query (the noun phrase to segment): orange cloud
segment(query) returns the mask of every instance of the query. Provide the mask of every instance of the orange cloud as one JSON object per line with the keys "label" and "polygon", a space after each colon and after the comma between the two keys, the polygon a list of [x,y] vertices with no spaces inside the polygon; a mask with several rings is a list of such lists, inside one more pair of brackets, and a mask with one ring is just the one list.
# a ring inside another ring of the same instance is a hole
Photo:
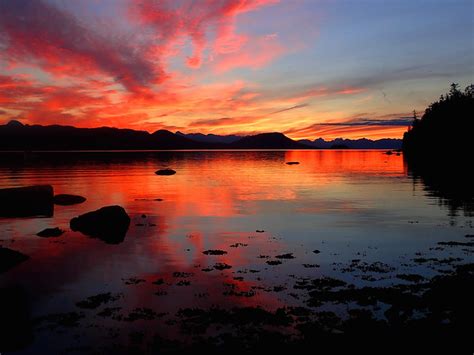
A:
{"label": "orange cloud", "polygon": [[365,138],[371,139],[388,138],[401,138],[407,129],[407,126],[325,126],[316,125],[301,129],[290,130],[286,132],[284,132],[295,139],[313,139],[321,137],[330,140],[338,138],[356,139]]}
{"label": "orange cloud", "polygon": [[[119,3],[124,16],[123,22],[99,24],[90,19],[83,19],[69,11],[67,6],[57,6],[45,0],[0,1],[0,65],[4,74],[0,78],[0,112],[2,119],[20,119],[27,123],[54,124],[68,124],[83,127],[108,126],[127,127],[152,131],[162,128],[173,130],[211,132],[219,134],[243,133],[250,134],[268,131],[283,131],[294,138],[306,138],[346,136],[351,137],[380,135],[401,136],[403,127],[319,126],[313,123],[348,115],[343,98],[349,99],[367,90],[351,81],[316,85],[264,87],[250,81],[240,79],[238,69],[261,69],[288,52],[289,48],[284,42],[286,34],[262,31],[255,34],[239,26],[239,19],[249,21],[248,13],[265,8],[278,2],[274,0],[206,0],[195,2],[184,0],[127,0]],[[338,99],[336,110],[324,106],[325,102]],[[23,71],[29,76],[17,74]]]}

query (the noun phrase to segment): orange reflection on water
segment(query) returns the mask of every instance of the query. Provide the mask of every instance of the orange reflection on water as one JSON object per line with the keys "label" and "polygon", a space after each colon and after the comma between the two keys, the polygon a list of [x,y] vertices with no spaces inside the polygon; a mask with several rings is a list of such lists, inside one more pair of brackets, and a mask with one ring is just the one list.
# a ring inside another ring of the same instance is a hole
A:
{"label": "orange reflection on water", "polygon": [[[150,283],[160,275],[167,279],[171,293],[178,292],[180,300],[192,302],[192,297],[184,296],[178,291],[189,292],[187,288],[177,289],[172,275],[175,271],[192,273],[191,294],[210,291],[209,301],[224,302],[222,295],[224,282],[237,291],[247,291],[260,284],[253,279],[234,280],[237,271],[253,267],[266,268],[265,259],[258,259],[259,254],[277,255],[288,252],[288,245],[281,241],[268,242],[272,234],[255,236],[255,229],[260,227],[247,222],[251,218],[272,212],[277,219],[285,219],[294,214],[322,214],[332,209],[348,213],[355,211],[358,191],[352,188],[353,180],[376,179],[397,177],[406,175],[402,156],[388,155],[381,151],[325,151],[230,152],[183,152],[150,154],[124,161],[113,155],[105,161],[78,161],[73,164],[26,164],[13,171],[3,171],[5,178],[0,181],[1,187],[41,184],[53,184],[56,193],[71,193],[83,195],[88,199],[84,204],[67,207],[56,207],[54,218],[48,219],[8,220],[2,233],[13,238],[18,249],[31,256],[31,261],[12,273],[20,278],[29,273],[51,274],[57,284],[78,282],[94,284],[113,282],[122,283],[121,278],[133,276],[144,278]],[[34,236],[38,231],[47,227],[58,227],[68,230],[70,218],[112,203],[122,205],[132,217],[132,223],[124,243],[114,246],[107,245],[77,233],[67,232],[57,243]],[[267,306],[281,304],[274,295],[265,292],[253,297],[230,297],[224,301],[249,305],[263,302]],[[138,289],[132,298],[138,304],[145,298],[154,299],[149,288]],[[158,176],[153,172],[164,167],[174,168],[178,174],[171,176]],[[206,268],[213,268],[215,263],[224,263],[233,267],[223,271],[201,272]],[[364,197],[378,196],[380,191],[368,184],[364,189]],[[227,254],[220,256],[207,256],[202,253],[208,249],[226,250]],[[229,247],[236,243],[248,244],[248,247]],[[298,161],[300,165],[286,165],[287,161]]]}
{"label": "orange reflection on water", "polygon": [[339,150],[322,150],[318,151],[313,151],[309,153],[305,151],[290,151],[286,152],[285,157],[287,161],[297,161],[305,163],[302,167],[322,173],[345,174],[358,174],[365,175],[380,174],[392,176],[400,176],[406,174],[406,169],[403,162],[403,156],[394,154],[388,156],[385,151]]}

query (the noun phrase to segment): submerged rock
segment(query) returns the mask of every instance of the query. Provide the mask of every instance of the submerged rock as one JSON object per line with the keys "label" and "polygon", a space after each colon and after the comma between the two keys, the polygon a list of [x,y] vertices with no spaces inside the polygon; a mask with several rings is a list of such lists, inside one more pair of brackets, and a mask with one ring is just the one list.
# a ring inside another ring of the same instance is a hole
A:
{"label": "submerged rock", "polygon": [[37,236],[46,238],[53,237],[57,237],[61,236],[64,232],[64,231],[57,227],[53,228],[47,228],[43,230],[36,234]]}
{"label": "submerged rock", "polygon": [[270,260],[265,262],[268,263],[266,264],[273,266],[282,264],[283,263],[279,260]]}
{"label": "submerged rock", "polygon": [[107,293],[100,294],[93,296],[91,296],[86,299],[82,301],[77,302],[76,305],[77,307],[85,309],[95,309],[102,305],[107,303],[116,301],[122,297],[124,295],[120,294],[117,294],[113,295],[109,292]]}
{"label": "submerged rock", "polygon": [[207,250],[202,252],[204,253],[202,254],[209,255],[222,255],[227,254],[227,252],[223,250]]}
{"label": "submerged rock", "polygon": [[231,269],[232,267],[232,266],[225,263],[217,263],[214,265],[214,269],[222,271],[224,270]]}
{"label": "submerged rock", "polygon": [[30,258],[29,257],[19,252],[6,248],[0,247],[0,273],[4,272],[10,269],[24,261],[28,260]]}
{"label": "submerged rock", "polygon": [[168,169],[161,169],[155,172],[156,175],[172,175],[176,174],[176,171],[172,169],[166,168]]}
{"label": "submerged rock", "polygon": [[109,244],[117,244],[123,241],[130,225],[130,218],[124,209],[119,206],[107,206],[98,210],[87,213],[74,218],[70,222],[70,226],[73,231],[78,231],[91,237],[100,239]]}
{"label": "submerged rock", "polygon": [[285,253],[287,254],[283,254],[275,256],[275,258],[280,259],[294,259],[293,253]]}
{"label": "submerged rock", "polygon": [[49,217],[53,216],[54,207],[53,204],[53,187],[49,185],[36,185],[38,186],[33,186],[14,188],[0,189],[0,217],[27,217],[38,216]]}
{"label": "submerged rock", "polygon": [[59,194],[54,196],[54,204],[66,206],[67,205],[73,205],[82,203],[86,201],[86,198],[82,196],[77,195],[63,194]]}

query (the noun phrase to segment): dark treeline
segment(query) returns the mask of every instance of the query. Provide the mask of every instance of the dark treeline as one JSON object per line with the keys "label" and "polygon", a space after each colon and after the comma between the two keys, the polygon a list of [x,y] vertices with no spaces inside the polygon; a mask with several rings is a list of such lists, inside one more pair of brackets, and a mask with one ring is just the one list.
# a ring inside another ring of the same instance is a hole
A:
{"label": "dark treeline", "polygon": [[403,144],[404,157],[410,173],[416,181],[421,181],[426,192],[433,197],[437,197],[440,204],[449,207],[451,215],[456,215],[459,211],[463,211],[465,215],[472,216],[474,212],[474,190],[473,177],[471,165],[473,148],[474,108],[474,85],[469,86],[462,92],[457,84],[452,84],[450,91],[428,107],[421,119],[415,117],[413,127],[404,135]]}
{"label": "dark treeline", "polygon": [[412,128],[404,134],[403,145],[403,150],[407,159],[421,159],[426,161],[433,160],[439,161],[442,157],[450,160],[469,155],[472,151],[473,142],[474,114],[474,85],[467,86],[464,92],[459,89],[459,85],[452,83],[450,91],[446,94],[441,96],[439,100],[431,104],[425,111],[424,115],[419,119],[415,116]]}

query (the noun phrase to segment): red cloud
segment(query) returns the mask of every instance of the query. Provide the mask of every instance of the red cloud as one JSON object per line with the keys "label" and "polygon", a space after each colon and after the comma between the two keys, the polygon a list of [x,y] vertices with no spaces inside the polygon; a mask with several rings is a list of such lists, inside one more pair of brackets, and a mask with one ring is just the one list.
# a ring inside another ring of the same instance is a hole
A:
{"label": "red cloud", "polygon": [[[285,128],[295,138],[342,135],[380,134],[378,132],[401,135],[401,127],[306,127],[290,130],[298,121],[308,123],[307,118],[299,117],[293,109],[306,107],[312,98],[359,94],[364,88],[335,85],[327,87],[309,86],[294,88],[294,94],[288,94],[288,90],[279,90],[277,94],[261,92],[256,86],[241,80],[217,84],[205,77],[206,85],[197,81],[204,73],[186,70],[184,74],[166,66],[169,60],[185,52],[185,63],[192,68],[203,67],[215,75],[238,68],[261,68],[286,52],[277,34],[257,35],[238,32],[237,19],[243,14],[273,4],[276,0],[203,0],[199,1],[179,0],[125,0],[126,20],[106,28],[94,26],[68,12],[67,6],[57,7],[45,0],[0,0],[0,61],[18,72],[21,66],[27,66],[34,73],[33,77],[0,76],[0,110],[3,117],[24,119],[29,123],[51,123],[72,124],[83,127],[106,125],[154,130],[160,127],[179,129],[195,128],[223,133],[238,132],[259,132]],[[277,125],[273,116],[277,113],[293,119]],[[159,122],[161,117],[167,117],[168,122]],[[116,33],[127,33],[125,38]],[[41,81],[34,81],[35,74]],[[301,117],[307,110],[300,110]],[[33,69],[38,66],[43,72]]]}
{"label": "red cloud", "polygon": [[353,139],[366,138],[370,139],[389,138],[400,138],[407,129],[407,126],[327,126],[315,124],[304,128],[297,128],[288,130],[284,133],[296,139],[313,139],[321,137],[327,139],[344,138]]}
{"label": "red cloud", "polygon": [[56,75],[70,75],[78,77],[91,76],[104,73],[121,83],[128,89],[133,91],[144,85],[163,80],[164,76],[163,71],[152,62],[146,59],[142,52],[119,38],[106,37],[90,30],[81,23],[71,14],[63,11],[41,0],[0,1],[0,30],[3,34],[2,38],[6,48],[0,56],[7,60],[14,65],[20,63],[35,64],[47,71]]}
{"label": "red cloud", "polygon": [[[284,52],[282,46],[277,44],[275,39],[271,39],[266,36],[253,39],[246,35],[235,33],[235,19],[237,15],[277,2],[273,0],[205,0],[197,2],[190,2],[186,0],[175,0],[147,1],[140,0],[131,2],[130,7],[131,18],[140,24],[150,26],[154,31],[156,45],[161,53],[176,53],[175,44],[182,44],[183,39],[190,39],[193,46],[193,52],[187,59],[187,65],[195,69],[202,65],[204,52],[208,49],[210,59],[216,61],[218,72],[242,66],[259,67],[267,63],[274,57]],[[252,53],[256,58],[252,60]],[[224,55],[222,59],[217,57]]]}

